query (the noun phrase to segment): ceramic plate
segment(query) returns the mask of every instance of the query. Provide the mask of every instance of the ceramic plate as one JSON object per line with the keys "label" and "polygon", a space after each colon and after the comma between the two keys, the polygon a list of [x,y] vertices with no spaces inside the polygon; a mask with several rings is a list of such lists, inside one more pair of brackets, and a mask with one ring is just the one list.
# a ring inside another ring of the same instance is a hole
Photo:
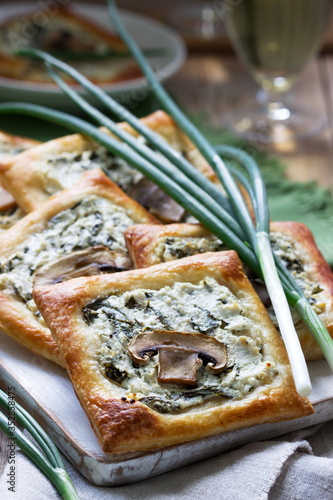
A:
{"label": "ceramic plate", "polygon": [[[165,49],[165,53],[161,56],[150,58],[151,64],[158,69],[156,73],[160,81],[165,80],[174,74],[182,65],[186,56],[185,44],[176,32],[161,23],[138,14],[121,10],[120,14],[125,26],[142,49],[157,48]],[[4,101],[20,101],[31,102],[54,107],[67,107],[72,103],[54,84],[40,84],[2,77],[0,77],[0,98]],[[143,100],[147,93],[147,86],[144,78],[138,78],[128,81],[109,84],[100,86],[110,95],[125,100],[124,104],[130,104],[135,101],[139,102]],[[76,4],[69,8],[75,12],[112,31],[112,25],[105,5]],[[34,3],[7,3],[0,5],[0,18],[2,24],[7,18],[16,17],[19,11],[22,16],[23,23],[26,15],[37,10]]]}

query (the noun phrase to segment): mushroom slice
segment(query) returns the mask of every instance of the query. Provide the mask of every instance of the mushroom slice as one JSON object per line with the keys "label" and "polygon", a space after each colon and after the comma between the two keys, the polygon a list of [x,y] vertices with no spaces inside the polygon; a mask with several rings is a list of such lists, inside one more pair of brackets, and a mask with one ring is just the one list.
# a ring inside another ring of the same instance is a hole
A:
{"label": "mushroom slice", "polygon": [[196,371],[203,365],[202,360],[198,358],[198,353],[197,351],[181,347],[173,346],[165,346],[159,348],[159,363],[158,382],[161,383],[187,385],[196,385],[197,381],[196,376]]}
{"label": "mushroom slice", "polygon": [[89,276],[106,273],[118,272],[128,270],[131,266],[131,262],[128,256],[116,252],[110,251],[107,247],[101,246],[96,246],[71,253],[57,260],[47,264],[38,269],[34,274],[33,283],[33,287],[51,285],[82,276]]}
{"label": "mushroom slice", "polygon": [[132,339],[128,347],[129,354],[133,361],[140,365],[145,365],[149,363],[150,356],[159,354],[159,365],[158,382],[163,383],[169,383],[183,385],[195,385],[197,381],[196,378],[196,372],[204,362],[206,371],[212,374],[219,374],[225,369],[227,362],[227,353],[225,345],[214,337],[209,336],[197,333],[186,333],[174,331],[155,330],[151,332],[141,333]]}
{"label": "mushroom slice", "polygon": [[147,209],[154,215],[158,217],[161,221],[165,223],[180,222],[185,214],[185,210],[161,189],[148,179],[144,178],[131,188],[127,194]]}

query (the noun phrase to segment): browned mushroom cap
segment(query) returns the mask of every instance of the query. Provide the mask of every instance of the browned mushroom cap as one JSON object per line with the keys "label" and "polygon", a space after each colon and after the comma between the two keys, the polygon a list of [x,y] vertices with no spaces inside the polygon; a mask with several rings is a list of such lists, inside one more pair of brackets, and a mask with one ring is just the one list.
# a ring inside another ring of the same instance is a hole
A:
{"label": "browned mushroom cap", "polygon": [[156,216],[163,222],[167,223],[178,222],[182,219],[185,214],[185,210],[161,189],[148,179],[144,178],[131,188],[127,194],[130,196]]}
{"label": "browned mushroom cap", "polygon": [[150,356],[159,353],[159,366],[158,381],[162,383],[169,383],[189,385],[196,385],[196,371],[202,365],[202,361],[206,363],[205,369],[210,373],[215,374],[219,374],[225,369],[227,362],[227,354],[225,345],[213,337],[197,333],[187,333],[172,331],[165,331],[158,330],[139,334],[131,340],[128,349],[130,355],[134,362],[140,365],[146,365],[149,361]]}
{"label": "browned mushroom cap", "polygon": [[111,251],[107,247],[101,246],[94,246],[86,249],[71,253],[57,260],[43,266],[34,273],[33,282],[33,287],[51,285],[74,278],[84,276],[90,276],[99,274],[124,271],[131,267],[131,262],[128,256]]}

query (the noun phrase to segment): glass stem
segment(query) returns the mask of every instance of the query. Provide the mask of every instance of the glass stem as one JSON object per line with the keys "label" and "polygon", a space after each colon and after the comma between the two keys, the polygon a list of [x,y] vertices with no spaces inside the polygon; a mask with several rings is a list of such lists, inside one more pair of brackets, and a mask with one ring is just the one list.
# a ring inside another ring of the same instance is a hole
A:
{"label": "glass stem", "polygon": [[278,92],[272,89],[272,90],[267,91],[263,89],[260,89],[257,94],[257,100],[261,105],[265,113],[269,119],[275,122],[283,122],[289,119],[290,115],[290,109],[286,103],[285,98],[286,97],[284,92]]}

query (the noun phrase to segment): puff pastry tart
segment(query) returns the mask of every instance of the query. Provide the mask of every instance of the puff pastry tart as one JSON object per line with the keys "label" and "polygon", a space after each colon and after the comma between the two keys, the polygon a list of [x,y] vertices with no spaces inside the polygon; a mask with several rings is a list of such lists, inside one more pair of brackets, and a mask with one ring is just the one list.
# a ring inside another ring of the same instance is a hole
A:
{"label": "puff pastry tart", "polygon": [[[23,212],[17,207],[15,200],[11,194],[0,185],[0,232],[10,227],[23,216]],[[2,131],[0,131],[0,161],[3,159],[13,155],[16,155],[23,151],[33,147],[39,144],[39,142],[34,140],[18,136],[12,135]]]}
{"label": "puff pastry tart", "polygon": [[[140,200],[140,191],[144,195],[150,187],[142,183],[147,181],[139,172],[92,141],[81,135],[75,134],[53,140],[45,143],[16,157],[0,162],[0,180],[18,201],[22,209],[28,212],[34,209],[59,190],[70,187],[77,182],[84,172],[93,168],[100,168],[120,187],[130,196],[149,209],[149,200]],[[216,181],[215,174],[184,133],[177,127],[172,119],[164,112],[159,111],[141,120],[143,123],[163,137],[173,148],[184,156],[199,170],[212,180]],[[137,137],[139,135],[127,124],[123,122],[120,126]],[[154,199],[163,198],[164,192],[154,193]],[[176,222],[185,214],[182,208]],[[176,210],[174,201],[170,199],[171,208]],[[167,212],[171,211],[170,207],[167,207]]]}
{"label": "puff pastry tart", "polygon": [[20,15],[5,21],[0,27],[0,38],[1,42],[0,57],[0,72],[1,76],[34,82],[53,84],[42,63],[25,58],[14,56],[13,51],[23,47],[32,47],[45,50],[67,60],[90,79],[96,83],[109,83],[127,80],[138,77],[142,75],[136,63],[131,58],[111,58],[93,59],[88,55],[102,54],[127,51],[126,47],[120,39],[101,27],[64,8],[60,8],[57,3],[57,12],[53,11],[51,15],[44,10],[35,12],[25,16]]}
{"label": "puff pastry tart", "polygon": [[125,244],[123,233],[126,228],[135,223],[154,223],[155,219],[142,207],[128,197],[99,170],[93,170],[85,174],[75,186],[52,197],[40,208],[24,217],[17,224],[0,235],[0,328],[20,343],[34,352],[61,364],[57,347],[38,310],[32,297],[33,282],[52,283],[80,275],[119,271],[131,266]]}
{"label": "puff pastry tart", "polygon": [[311,414],[314,410],[308,400],[300,397],[296,392],[284,346],[267,313],[244,273],[239,258],[234,251],[198,255],[144,269],[108,275],[79,278],[49,287],[34,288],[35,300],[55,338],[77,395],[105,452],[118,453],[151,449],[175,444],[255,424],[295,418]]}
{"label": "puff pastry tart", "polygon": [[[309,229],[303,224],[296,222],[271,222],[271,243],[274,250],[298,282],[331,335],[333,337],[333,275],[329,266],[320,252]],[[143,225],[133,226],[124,233],[132,260],[138,269],[200,253],[228,249],[216,237],[199,225],[187,224],[172,224],[165,226],[155,226]],[[293,312],[293,318],[306,359],[311,360],[322,358],[322,353],[313,337],[297,314]],[[246,272],[263,301],[276,328],[278,325],[265,288],[247,267]]]}

